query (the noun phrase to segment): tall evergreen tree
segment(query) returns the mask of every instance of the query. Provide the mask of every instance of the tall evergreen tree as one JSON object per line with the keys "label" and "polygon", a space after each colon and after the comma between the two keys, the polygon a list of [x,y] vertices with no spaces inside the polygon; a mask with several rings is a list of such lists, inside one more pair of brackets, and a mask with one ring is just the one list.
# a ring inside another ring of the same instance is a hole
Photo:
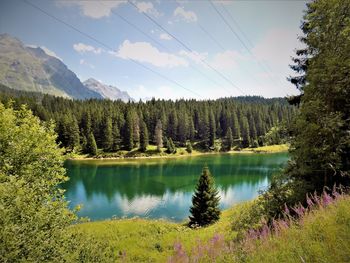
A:
{"label": "tall evergreen tree", "polygon": [[188,135],[188,139],[192,142],[194,141],[195,137],[195,130],[194,123],[192,117],[189,117],[189,122]]}
{"label": "tall evergreen tree", "polygon": [[189,226],[193,227],[202,226],[206,226],[211,224],[219,220],[220,215],[219,204],[220,198],[218,195],[218,191],[215,187],[213,178],[208,168],[209,167],[204,167],[202,173],[200,177],[194,194],[192,198],[192,205],[190,209],[191,216],[189,217],[190,219]]}
{"label": "tall evergreen tree", "polygon": [[85,153],[87,153],[91,155],[92,156],[98,155],[97,154],[97,147],[96,143],[95,138],[92,132],[91,131],[89,135],[88,135],[86,144],[85,149]]}
{"label": "tall evergreen tree", "polygon": [[307,191],[322,191],[324,186],[331,186],[336,183],[349,184],[350,180],[349,172],[350,168],[350,121],[350,40],[350,25],[349,21],[350,13],[350,2],[338,0],[321,0],[310,2],[302,24],[304,35],[301,39],[305,46],[303,50],[297,50],[298,57],[293,59],[296,64],[292,67],[299,76],[291,78],[291,82],[295,84],[303,93],[301,100],[300,110],[291,131],[296,135],[292,141],[291,161],[287,169],[287,174],[293,181],[302,182]]}
{"label": "tall evergreen tree", "polygon": [[158,152],[160,152],[162,147],[163,147],[163,133],[162,122],[159,120],[158,119],[157,124],[155,130],[155,140],[157,147]]}
{"label": "tall evergreen tree", "polygon": [[180,115],[182,116],[181,120],[182,121],[178,122],[177,141],[178,140],[180,146],[185,146],[188,132],[189,125],[188,124],[188,117],[186,112],[184,111],[186,110],[182,110]]}
{"label": "tall evergreen tree", "polygon": [[103,148],[105,151],[109,151],[112,149],[113,143],[113,132],[112,121],[110,117],[109,116],[105,116],[102,121],[101,128],[101,144]]}
{"label": "tall evergreen tree", "polygon": [[236,111],[234,111],[232,115],[233,121],[233,127],[231,133],[232,131],[232,134],[233,138],[238,139],[241,137],[241,131],[238,118]]}
{"label": "tall evergreen tree", "polygon": [[241,128],[242,141],[241,142],[243,147],[248,147],[250,144],[251,143],[250,138],[250,129],[248,120],[246,116],[245,115],[242,119]]}
{"label": "tall evergreen tree", "polygon": [[174,140],[178,139],[177,138],[178,121],[177,114],[175,110],[172,110],[169,116],[168,120],[167,135],[168,137],[173,139]]}
{"label": "tall evergreen tree", "polygon": [[145,152],[149,143],[149,139],[148,130],[145,122],[143,121],[141,121],[140,128],[140,150],[143,152]]}
{"label": "tall evergreen tree", "polygon": [[134,147],[134,134],[133,129],[134,125],[133,114],[130,112],[128,112],[126,116],[126,118],[124,126],[124,136],[123,141],[124,145],[127,150],[132,150]]}
{"label": "tall evergreen tree", "polygon": [[216,124],[214,115],[212,110],[211,109],[209,116],[209,147],[214,147],[215,145],[216,128]]}
{"label": "tall evergreen tree", "polygon": [[230,127],[229,127],[225,138],[224,141],[224,145],[223,145],[225,150],[230,151],[232,149],[233,145],[233,140],[232,131]]}
{"label": "tall evergreen tree", "polygon": [[110,150],[114,151],[118,151],[120,149],[121,143],[120,130],[117,123],[116,122],[113,124],[112,131],[112,138],[113,136],[112,149]]}

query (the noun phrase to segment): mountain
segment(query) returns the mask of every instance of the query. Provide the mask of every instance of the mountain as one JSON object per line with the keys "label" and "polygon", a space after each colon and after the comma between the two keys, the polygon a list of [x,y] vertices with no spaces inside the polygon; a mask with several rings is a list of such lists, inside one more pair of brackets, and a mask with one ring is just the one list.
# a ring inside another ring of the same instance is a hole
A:
{"label": "mountain", "polygon": [[75,74],[59,59],[49,55],[41,47],[30,47],[26,46],[19,40],[7,34],[0,34],[0,83],[12,88],[20,90],[46,93],[53,95],[67,97],[76,99],[103,98],[103,96],[97,92],[87,88],[83,84]]}
{"label": "mountain", "polygon": [[84,87],[86,87],[92,91],[99,93],[103,98],[107,98],[113,100],[117,100],[119,99],[125,102],[132,101],[134,100],[129,96],[127,92],[119,90],[118,88],[113,86],[104,84],[92,78],[90,78],[82,83],[86,86]]}

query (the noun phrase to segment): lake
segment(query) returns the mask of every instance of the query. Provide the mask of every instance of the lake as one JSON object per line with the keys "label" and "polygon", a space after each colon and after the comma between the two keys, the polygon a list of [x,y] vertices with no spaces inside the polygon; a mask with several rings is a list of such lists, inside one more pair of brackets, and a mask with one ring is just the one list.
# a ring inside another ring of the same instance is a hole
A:
{"label": "lake", "polygon": [[220,208],[225,209],[237,203],[255,198],[260,190],[266,189],[269,183],[272,174],[279,171],[288,160],[288,153],[276,153],[272,154],[214,154],[191,157],[160,159],[112,160],[67,161],[65,165],[70,180],[62,186],[66,189],[66,197],[72,207],[82,203],[83,207],[79,212],[80,216],[88,217],[92,220],[100,220],[115,217],[136,217],[159,219],[161,218],[174,221],[182,221],[188,217],[192,194],[203,167],[207,165],[214,176],[216,185],[221,197]]}

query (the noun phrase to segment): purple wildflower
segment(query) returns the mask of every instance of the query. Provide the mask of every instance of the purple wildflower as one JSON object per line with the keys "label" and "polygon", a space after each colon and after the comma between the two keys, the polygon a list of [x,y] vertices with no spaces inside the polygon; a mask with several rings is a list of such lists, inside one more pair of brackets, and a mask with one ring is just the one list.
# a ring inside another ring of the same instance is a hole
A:
{"label": "purple wildflower", "polygon": [[311,208],[313,205],[314,207],[314,202],[312,200],[307,193],[306,199],[308,207]]}
{"label": "purple wildflower", "polygon": [[290,211],[287,205],[285,204],[284,203],[285,208],[284,209],[285,214],[289,216],[290,215]]}
{"label": "purple wildflower", "polygon": [[333,198],[325,191],[324,190],[322,197],[322,201],[324,206],[327,206],[333,202]]}

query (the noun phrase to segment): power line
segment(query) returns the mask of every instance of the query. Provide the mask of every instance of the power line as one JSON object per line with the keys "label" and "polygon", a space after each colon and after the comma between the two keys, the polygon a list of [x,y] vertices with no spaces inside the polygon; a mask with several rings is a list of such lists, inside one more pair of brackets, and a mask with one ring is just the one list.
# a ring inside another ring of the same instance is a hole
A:
{"label": "power line", "polygon": [[[104,43],[89,34],[86,33],[80,30],[74,26],[62,20],[42,9],[36,5],[26,0],[22,1],[27,4],[41,12],[50,17],[58,22],[63,24],[69,28],[77,32],[95,42],[109,50],[109,51],[114,52],[113,48],[107,44]],[[176,81],[171,79],[164,75],[152,69],[133,59],[129,57],[128,58],[129,60],[141,67],[170,82],[200,97],[202,97],[201,95],[185,87]]]}
{"label": "power line", "polygon": [[[242,29],[239,24],[234,18],[232,14],[221,4],[222,9],[224,10],[227,15],[228,15],[235,25],[239,31],[248,43],[251,48],[253,48],[254,45],[252,43],[249,38]],[[267,71],[272,72],[271,68],[266,63],[262,62],[261,64]]]}
{"label": "power line", "polygon": [[[173,34],[166,29],[161,25],[154,19],[146,13],[144,12],[142,12],[142,14],[157,26],[169,35],[182,46],[188,51],[191,53],[194,53],[193,50],[182,41]],[[232,81],[219,71],[213,67],[203,59],[200,59],[204,64],[214,71],[229,83],[234,87],[240,91],[241,93],[245,95],[245,91],[244,93],[236,84],[235,85]],[[129,0],[127,0],[129,4],[138,9],[138,7],[133,3]]]}
{"label": "power line", "polygon": [[264,71],[268,74],[272,81],[274,81],[274,80],[271,76],[269,71],[264,67],[263,66],[256,58],[249,48],[241,38],[235,31],[225,18],[219,11],[212,2],[213,1],[209,0],[208,1],[215,11],[227,26],[236,37],[243,46],[254,59],[257,63],[263,70]]}
{"label": "power line", "polygon": [[[226,49],[220,44],[221,43],[214,38],[212,34],[205,29],[202,25],[198,23],[198,25],[197,23],[198,27],[209,37],[207,38],[210,38],[224,53]],[[242,67],[247,74],[251,76],[249,77],[254,80],[258,85],[261,85],[257,79],[251,74],[248,71],[245,67]]]}
{"label": "power line", "polygon": [[[169,52],[170,52],[169,48],[168,48],[164,45],[152,37],[144,31],[124,17],[117,12],[112,9],[111,8],[111,12],[123,21],[143,35],[161,47],[165,49]],[[219,83],[209,77],[204,73],[190,64],[188,65],[195,71],[213,83],[219,87],[223,87]],[[100,2],[101,5],[104,5],[102,4],[104,3]]]}

